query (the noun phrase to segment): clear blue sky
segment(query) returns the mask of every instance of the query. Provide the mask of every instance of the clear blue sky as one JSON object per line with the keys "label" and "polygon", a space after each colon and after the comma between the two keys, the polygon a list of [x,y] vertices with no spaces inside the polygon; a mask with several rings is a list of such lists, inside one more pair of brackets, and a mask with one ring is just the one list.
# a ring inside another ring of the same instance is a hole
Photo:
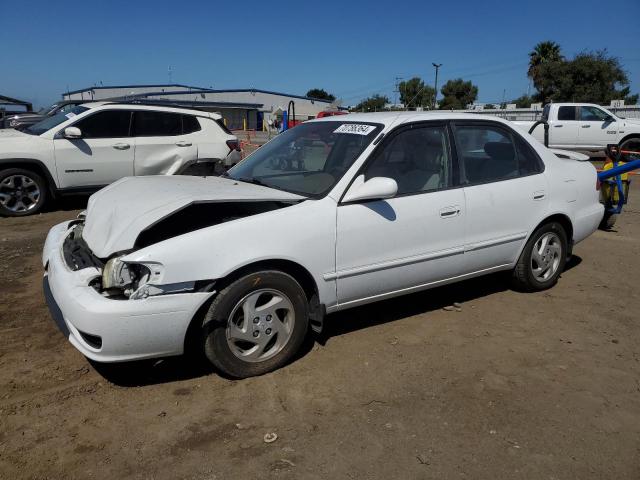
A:
{"label": "clear blue sky", "polygon": [[440,1],[282,1],[194,1],[172,2],[133,0],[85,1],[32,1],[0,0],[0,94],[31,100],[39,107],[58,99],[63,91],[83,88],[100,82],[107,84],[168,83],[167,68],[171,65],[173,83],[219,88],[259,88],[301,94],[314,87],[323,88],[342,98],[345,105],[355,104],[364,97],[378,92],[393,98],[395,77],[421,76],[433,84],[433,62],[443,63],[439,83],[457,77],[471,80],[479,86],[479,101],[500,102],[505,88],[507,101],[527,92],[527,54],[538,41],[555,40],[569,57],[581,51],[606,48],[620,59],[628,72],[633,92],[640,92],[640,0],[610,2],[587,0],[484,1],[476,0]]}

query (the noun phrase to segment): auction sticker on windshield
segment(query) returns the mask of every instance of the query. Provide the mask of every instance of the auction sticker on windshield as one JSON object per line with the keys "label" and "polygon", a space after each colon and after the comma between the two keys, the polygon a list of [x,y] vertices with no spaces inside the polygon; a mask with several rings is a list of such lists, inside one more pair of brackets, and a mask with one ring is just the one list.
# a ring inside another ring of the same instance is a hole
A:
{"label": "auction sticker on windshield", "polygon": [[377,127],[371,125],[359,124],[343,124],[332,133],[342,133],[362,135],[367,135]]}

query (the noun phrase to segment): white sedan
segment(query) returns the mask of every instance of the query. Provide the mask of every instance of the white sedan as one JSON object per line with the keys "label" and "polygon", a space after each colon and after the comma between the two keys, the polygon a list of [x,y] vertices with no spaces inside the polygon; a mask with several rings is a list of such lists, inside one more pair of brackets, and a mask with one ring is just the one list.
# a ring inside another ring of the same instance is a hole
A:
{"label": "white sedan", "polygon": [[348,115],[306,122],[274,138],[222,177],[187,177],[165,176],[125,178],[91,196],[86,216],[53,227],[44,246],[45,292],[54,316],[72,344],[86,356],[98,362],[114,362],[182,354],[192,348],[225,374],[238,378],[262,374],[284,365],[296,353],[309,329],[321,330],[324,314],[501,270],[511,271],[516,288],[533,291],[554,286],[574,245],[595,231],[603,215],[594,166],[557,154],[501,119],[476,115],[408,112]]}

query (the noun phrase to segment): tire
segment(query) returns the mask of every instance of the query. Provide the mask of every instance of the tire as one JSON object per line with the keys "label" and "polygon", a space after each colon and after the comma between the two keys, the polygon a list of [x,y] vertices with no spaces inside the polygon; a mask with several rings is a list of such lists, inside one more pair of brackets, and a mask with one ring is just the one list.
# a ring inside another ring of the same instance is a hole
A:
{"label": "tire", "polygon": [[[550,222],[539,227],[530,238],[524,248],[513,271],[513,283],[515,288],[522,291],[539,291],[547,289],[555,285],[566,264],[568,251],[568,244],[567,235],[562,225],[556,222]],[[544,238],[547,239],[547,246],[540,252]]]}
{"label": "tire", "polygon": [[40,212],[45,203],[47,198],[48,188],[47,184],[41,176],[30,170],[19,168],[11,168],[0,171],[0,216],[11,217],[18,217],[36,214]]}
{"label": "tire", "polygon": [[232,378],[245,378],[264,374],[280,368],[290,361],[302,345],[308,329],[309,315],[308,301],[304,291],[298,282],[288,274],[278,271],[272,270],[252,273],[244,276],[222,289],[211,304],[203,322],[202,337],[204,353],[209,362],[219,371]]}
{"label": "tire", "polygon": [[616,222],[618,216],[619,215],[606,212],[605,211],[603,218],[600,223],[599,225],[599,229],[607,231],[608,230],[612,229]]}

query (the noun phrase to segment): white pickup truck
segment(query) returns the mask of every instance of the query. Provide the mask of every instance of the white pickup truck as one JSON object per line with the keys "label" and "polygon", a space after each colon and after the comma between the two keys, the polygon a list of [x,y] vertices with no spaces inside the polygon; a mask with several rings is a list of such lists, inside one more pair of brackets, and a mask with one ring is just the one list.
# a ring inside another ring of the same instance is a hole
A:
{"label": "white pickup truck", "polygon": [[[617,144],[631,140],[635,142],[640,141],[640,119],[627,119],[619,117],[602,107],[594,104],[574,103],[546,104],[541,118],[549,123],[549,147],[573,150],[600,151],[604,150],[607,144]],[[544,142],[544,125],[538,125],[532,133],[539,141]],[[517,121],[513,123],[528,132],[535,122]]]}

